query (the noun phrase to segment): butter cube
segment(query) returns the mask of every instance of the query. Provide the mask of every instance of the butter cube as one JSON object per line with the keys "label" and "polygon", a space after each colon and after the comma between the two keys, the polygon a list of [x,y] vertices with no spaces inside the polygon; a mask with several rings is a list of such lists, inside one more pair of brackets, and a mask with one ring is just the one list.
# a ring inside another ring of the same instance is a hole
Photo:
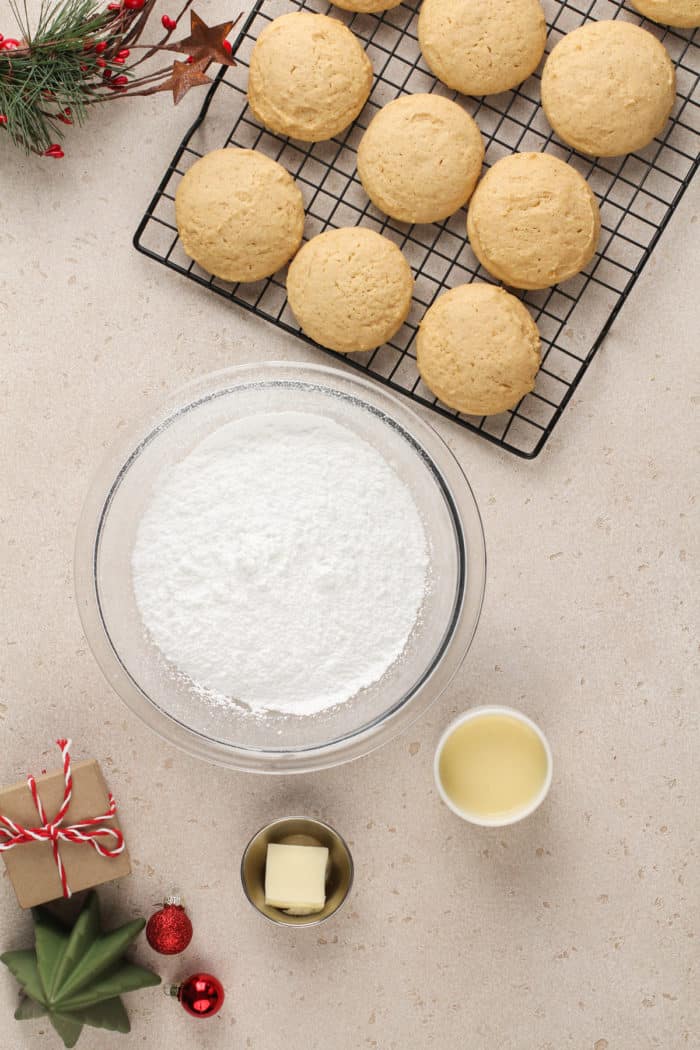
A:
{"label": "butter cube", "polygon": [[265,878],[265,900],[267,905],[282,909],[297,915],[313,914],[322,910],[326,901],[325,887],[329,853],[327,847],[270,843],[267,847]]}

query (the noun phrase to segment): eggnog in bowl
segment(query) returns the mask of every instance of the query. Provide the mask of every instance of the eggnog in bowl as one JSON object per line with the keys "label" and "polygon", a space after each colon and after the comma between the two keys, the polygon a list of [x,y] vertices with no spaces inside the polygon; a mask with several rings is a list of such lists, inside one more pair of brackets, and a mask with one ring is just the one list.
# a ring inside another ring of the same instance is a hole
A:
{"label": "eggnog in bowl", "polygon": [[485,826],[501,826],[515,822],[532,813],[540,804],[548,792],[552,774],[551,751],[542,731],[525,715],[505,707],[484,707],[474,709],[461,716],[447,728],[437,748],[435,759],[435,779],[442,798],[451,809],[465,820]]}

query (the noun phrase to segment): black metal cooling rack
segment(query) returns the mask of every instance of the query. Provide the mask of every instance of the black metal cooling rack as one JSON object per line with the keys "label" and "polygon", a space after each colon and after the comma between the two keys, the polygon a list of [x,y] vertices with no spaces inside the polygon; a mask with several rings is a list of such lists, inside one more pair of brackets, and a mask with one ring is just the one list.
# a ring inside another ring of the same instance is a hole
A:
{"label": "black metal cooling rack", "polygon": [[[436,81],[422,61],[417,39],[418,0],[411,0],[379,15],[350,14],[319,0],[259,0],[234,43],[237,66],[220,69],[197,118],[173,158],[134,236],[136,249],[306,341],[287,305],[283,272],[257,283],[232,285],[210,276],[185,256],[178,240],[174,217],[174,195],[179,180],[191,164],[211,149],[229,145],[258,149],[285,165],[302,189],[307,215],[305,234],[308,239],[327,228],[363,224],[384,233],[402,248],[417,278],[411,315],[393,340],[374,352],[338,357],[412,399],[521,457],[534,458],[542,449],[650,255],[698,166],[700,42],[691,31],[666,29],[644,20],[617,0],[542,0],[549,28],[548,51],[565,34],[586,21],[620,17],[643,25],[665,44],[676,66],[678,95],[672,116],[661,136],[641,152],[624,157],[593,161],[558,143],[539,106],[539,77],[537,73],[513,91],[476,100],[459,96]],[[493,280],[478,264],[465,237],[465,209],[442,223],[410,226],[387,218],[369,202],[356,175],[356,151],[362,133],[379,108],[402,93],[434,91],[456,99],[476,118],[486,141],[486,166],[512,151],[548,151],[570,162],[587,178],[601,205],[602,231],[598,253],[583,273],[547,291],[519,293],[537,321],[542,340],[543,361],[535,389],[510,412],[480,419],[459,414],[436,401],[417,375],[414,344],[417,326],[426,309],[443,290],[474,279]],[[369,102],[352,128],[329,142],[307,144],[274,136],[259,125],[246,104],[248,60],[258,34],[274,17],[293,9],[329,12],[348,24],[364,43],[377,76]]]}

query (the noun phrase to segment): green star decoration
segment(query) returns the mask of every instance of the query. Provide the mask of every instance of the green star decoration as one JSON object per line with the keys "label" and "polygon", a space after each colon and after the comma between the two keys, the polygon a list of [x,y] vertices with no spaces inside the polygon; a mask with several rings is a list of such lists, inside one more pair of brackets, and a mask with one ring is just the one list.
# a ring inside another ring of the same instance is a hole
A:
{"label": "green star decoration", "polygon": [[145,926],[145,919],[138,919],[107,933],[102,932],[97,894],[92,892],[87,899],[72,929],[66,929],[45,909],[34,909],[35,949],[5,952],[0,958],[19,982],[24,996],[15,1014],[17,1021],[47,1016],[67,1048],[75,1047],[84,1025],[126,1033],[130,1031],[129,1019],[119,995],[129,991],[160,984],[160,977],[148,969],[123,960],[123,954]]}

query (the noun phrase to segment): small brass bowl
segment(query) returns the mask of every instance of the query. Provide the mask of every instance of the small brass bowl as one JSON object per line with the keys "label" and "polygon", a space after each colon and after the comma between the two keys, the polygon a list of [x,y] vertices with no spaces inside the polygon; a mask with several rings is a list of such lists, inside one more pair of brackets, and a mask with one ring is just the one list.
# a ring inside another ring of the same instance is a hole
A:
{"label": "small brass bowl", "polygon": [[[278,819],[260,829],[249,842],[244,852],[241,864],[241,877],[244,891],[249,901],[258,912],[274,923],[289,926],[315,926],[329,918],[339,910],[350,892],[354,871],[352,857],[345,841],[333,828],[323,822],[310,818],[298,816]],[[326,904],[321,912],[305,916],[293,916],[277,908],[267,905],[265,901],[265,874],[267,846],[271,843],[323,846],[329,849],[329,868],[326,884]]]}

